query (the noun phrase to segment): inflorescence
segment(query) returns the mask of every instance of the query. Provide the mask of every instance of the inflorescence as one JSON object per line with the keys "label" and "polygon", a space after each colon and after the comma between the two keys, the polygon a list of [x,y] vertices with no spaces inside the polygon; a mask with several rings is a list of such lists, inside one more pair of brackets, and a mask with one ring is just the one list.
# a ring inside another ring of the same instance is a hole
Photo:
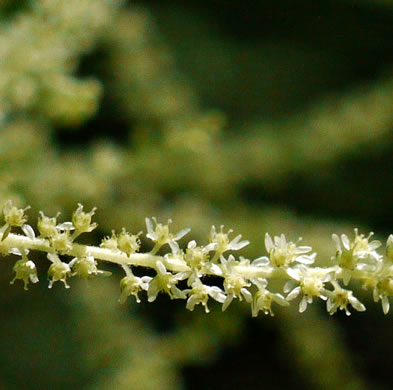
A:
{"label": "inflorescence", "polygon": [[[236,258],[231,252],[239,250],[249,244],[240,234],[230,240],[231,230],[225,231],[223,226],[218,229],[211,227],[208,245],[198,245],[195,240],[189,241],[186,249],[181,249],[178,243],[191,229],[183,229],[175,234],[170,232],[171,219],[165,224],[161,224],[154,218],[146,218],[147,238],[154,243],[153,249],[146,253],[140,253],[142,232],[131,234],[124,227],[118,235],[113,230],[111,236],[104,238],[99,247],[78,244],[74,241],[80,234],[90,232],[98,226],[92,220],[96,208],[86,213],[80,203],[74,212],[71,222],[58,223],[59,214],[51,218],[40,212],[37,225],[39,236],[27,222],[26,209],[17,208],[11,200],[3,206],[4,225],[0,229],[0,253],[5,256],[11,254],[19,257],[13,268],[15,275],[11,283],[21,279],[26,290],[29,283],[38,283],[36,264],[28,257],[31,250],[46,252],[51,265],[48,270],[49,288],[59,281],[69,288],[68,279],[76,275],[85,279],[110,275],[109,272],[98,269],[98,260],[119,264],[126,274],[120,281],[120,302],[124,303],[131,294],[140,303],[139,293],[146,292],[149,303],[155,301],[159,293],[167,293],[171,299],[186,299],[186,308],[192,311],[196,305],[202,304],[208,314],[208,302],[210,298],[222,304],[222,310],[226,309],[234,299],[244,300],[251,305],[251,310],[254,317],[261,311],[266,314],[274,315],[272,309],[273,302],[285,307],[294,299],[300,298],[299,311],[303,313],[315,298],[326,301],[327,311],[332,314],[341,309],[350,316],[349,306],[358,311],[364,311],[365,307],[346,286],[353,279],[360,281],[365,289],[372,290],[374,302],[381,301],[383,311],[386,315],[390,309],[389,297],[393,296],[393,234],[388,237],[384,255],[376,251],[382,245],[378,240],[371,240],[372,232],[366,237],[355,229],[353,240],[344,234],[332,236],[337,251],[332,258],[332,266],[325,268],[313,266],[316,256],[311,247],[288,241],[284,235],[272,237],[266,232],[265,245],[268,255],[251,260],[242,257]],[[282,293],[269,291],[268,286],[271,279],[280,279],[286,281]],[[131,271],[137,266],[152,268],[156,272],[155,276],[137,276]],[[221,278],[223,287],[205,284],[207,275]],[[157,253],[165,246],[171,250],[162,256]],[[19,228],[19,234],[12,233]],[[66,262],[67,257],[72,259]]]}

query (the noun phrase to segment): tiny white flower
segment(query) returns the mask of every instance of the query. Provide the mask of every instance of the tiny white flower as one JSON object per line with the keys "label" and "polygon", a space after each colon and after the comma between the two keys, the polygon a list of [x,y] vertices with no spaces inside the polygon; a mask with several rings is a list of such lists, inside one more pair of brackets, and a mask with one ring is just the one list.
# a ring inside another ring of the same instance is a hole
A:
{"label": "tiny white flower", "polygon": [[82,233],[86,232],[90,232],[96,228],[98,226],[97,223],[91,223],[91,220],[96,211],[96,207],[95,207],[89,212],[88,213],[83,211],[83,207],[85,207],[81,204],[78,204],[78,208],[74,211],[72,217],[72,221],[73,225],[78,232]]}
{"label": "tiny white flower", "polygon": [[[217,249],[217,243],[211,243],[205,246],[198,246],[195,240],[193,240],[188,243],[187,248],[184,255],[184,259],[189,267],[197,271],[200,276],[202,276],[203,271],[210,266],[209,257],[209,252]],[[214,270],[220,272],[222,270],[218,267],[219,268]]]}
{"label": "tiny white flower", "polygon": [[76,257],[71,260],[68,265],[71,267],[72,271],[71,276],[77,275],[85,280],[90,279],[96,276],[110,276],[111,272],[100,270],[97,267],[97,263],[93,256],[89,255],[81,258]]}
{"label": "tiny white flower", "polygon": [[167,293],[171,299],[186,299],[186,294],[175,286],[179,280],[183,280],[187,277],[186,273],[173,274],[167,271],[165,266],[162,261],[156,261],[156,268],[157,274],[151,281],[149,285],[148,292],[148,301],[153,302],[157,297],[158,293],[163,292]]}
{"label": "tiny white flower", "polygon": [[120,287],[121,293],[119,300],[120,303],[124,303],[129,295],[134,295],[137,303],[141,303],[138,293],[142,290],[147,291],[149,287],[149,283],[151,282],[152,278],[148,276],[138,277],[133,274],[129,268],[128,268],[126,273],[128,274],[125,277],[121,279],[120,283]]}
{"label": "tiny white flower", "polygon": [[263,291],[259,290],[255,295],[251,306],[252,310],[252,316],[257,317],[259,311],[263,311],[264,314],[274,316],[274,312],[272,310],[271,306],[273,302],[274,302],[282,306],[289,306],[289,304],[281,294],[276,293],[272,293],[267,290]]}
{"label": "tiny white flower", "polygon": [[[172,252],[175,253],[179,251],[179,247],[177,241],[183,237],[190,232],[191,228],[186,228],[181,230],[175,234],[169,233],[169,225],[173,221],[169,219],[166,225],[157,222],[156,218],[154,216],[152,219],[148,218],[145,218],[146,225],[147,231],[146,237],[150,239],[155,243],[158,248],[167,243],[171,248]],[[154,220],[155,226],[154,228],[152,220]]]}
{"label": "tiny white flower", "polygon": [[228,230],[226,233],[223,231],[224,227],[222,224],[220,227],[220,231],[217,231],[215,226],[212,226],[209,239],[210,243],[216,244],[216,250],[219,255],[223,254],[224,252],[232,250],[233,251],[239,250],[248,245],[250,241],[246,240],[241,241],[242,235],[238,235],[230,241],[229,236],[233,231],[232,229]]}
{"label": "tiny white flower", "polygon": [[341,241],[337,234],[332,234],[332,238],[336,246],[336,254],[333,258],[342,269],[342,275],[344,284],[347,285],[351,278],[354,270],[358,270],[366,272],[370,272],[376,269],[376,265],[384,258],[375,250],[382,244],[376,240],[369,242],[369,240],[373,234],[371,232],[367,238],[362,234],[358,234],[358,230],[354,228],[355,234],[355,238],[351,242],[347,235],[343,234],[341,236]]}
{"label": "tiny white flower", "polygon": [[390,307],[389,297],[393,296],[393,276],[391,272],[390,267],[382,262],[377,265],[375,272],[372,276],[376,280],[372,283],[374,284],[373,295],[374,302],[381,300],[382,307],[384,314],[388,314]]}
{"label": "tiny white flower", "polygon": [[310,246],[297,246],[296,243],[290,242],[292,241],[287,242],[285,235],[277,236],[274,237],[274,242],[270,235],[267,232],[265,235],[265,245],[266,249],[269,254],[270,261],[273,266],[280,267],[286,267],[295,262],[309,265],[315,262],[316,253],[308,254],[312,249]]}
{"label": "tiny white flower", "polygon": [[66,289],[70,287],[67,283],[66,279],[71,275],[71,270],[70,265],[61,261],[57,254],[51,253],[47,253],[47,257],[52,263],[48,271],[48,276],[50,280],[48,288],[52,288],[53,284],[57,281],[62,281]]}
{"label": "tiny white flower", "polygon": [[210,296],[215,300],[220,303],[224,303],[226,297],[223,291],[219,287],[215,286],[208,286],[203,284],[199,278],[196,278],[192,284],[192,289],[186,290],[189,296],[186,307],[188,310],[193,311],[196,305],[201,304],[205,307],[205,312],[209,314],[209,309],[207,303]]}
{"label": "tiny white flower", "polygon": [[22,227],[27,221],[28,217],[25,215],[25,211],[31,208],[28,205],[26,208],[22,209],[17,208],[14,204],[12,200],[9,200],[4,204],[3,209],[3,214],[5,222],[10,226],[18,227]]}
{"label": "tiny white flower", "polygon": [[279,293],[272,293],[266,289],[268,283],[266,279],[259,278],[250,280],[258,287],[258,291],[254,296],[253,300],[251,304],[252,316],[257,318],[259,311],[263,311],[267,315],[275,316],[270,305],[274,302],[282,306],[289,306],[289,302]]}
{"label": "tiny white flower", "polygon": [[284,287],[284,292],[288,294],[286,298],[289,302],[290,301],[296,298],[301,294],[303,295],[299,305],[299,312],[304,312],[309,304],[313,303],[313,297],[317,297],[326,300],[327,298],[327,291],[324,286],[324,283],[329,282],[333,279],[334,272],[329,272],[323,277],[317,277],[305,266],[300,264],[295,268],[287,268],[287,274],[300,284],[293,289],[293,281],[288,281]]}
{"label": "tiny white flower", "polygon": [[41,211],[40,210],[37,225],[41,237],[48,238],[54,236],[58,233],[57,224],[57,219],[60,214],[59,212],[55,217],[48,217]]}
{"label": "tiny white flower", "polygon": [[252,294],[248,291],[246,287],[250,287],[251,283],[247,280],[240,274],[236,271],[235,266],[240,264],[240,262],[236,261],[233,255],[230,255],[226,260],[223,255],[220,258],[223,270],[224,282],[224,289],[227,295],[227,296],[222,308],[223,312],[228,307],[234,298],[238,298],[241,302],[243,298],[249,303],[253,302],[252,301]]}
{"label": "tiny white flower", "polygon": [[37,270],[35,265],[33,261],[29,260],[27,256],[29,252],[27,249],[21,248],[22,249],[14,248],[9,249],[9,253],[22,256],[22,258],[16,262],[13,268],[15,275],[13,279],[11,280],[10,284],[14,284],[15,280],[22,280],[24,284],[24,289],[27,290],[27,286],[29,282],[34,283],[38,282]]}
{"label": "tiny white flower", "polygon": [[344,289],[339,286],[337,282],[331,281],[334,287],[334,291],[328,291],[327,310],[331,315],[336,313],[337,309],[344,310],[348,317],[351,313],[348,308],[349,303],[355,309],[362,312],[366,310],[365,306],[354,296],[352,291]]}

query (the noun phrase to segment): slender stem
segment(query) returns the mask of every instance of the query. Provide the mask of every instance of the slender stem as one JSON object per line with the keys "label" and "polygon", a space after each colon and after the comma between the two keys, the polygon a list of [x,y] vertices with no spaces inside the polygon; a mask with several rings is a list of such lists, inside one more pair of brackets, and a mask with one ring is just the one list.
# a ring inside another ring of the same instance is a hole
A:
{"label": "slender stem", "polygon": [[[175,258],[173,259],[165,259],[161,256],[157,256],[150,253],[136,253],[129,256],[121,251],[91,246],[81,245],[83,244],[72,243],[71,248],[65,252],[60,254],[75,257],[79,257],[83,254],[88,254],[92,256],[97,260],[101,261],[105,261],[122,265],[130,265],[143,266],[153,268],[158,260],[162,261],[168,269],[177,272],[187,271],[189,268],[184,261]],[[10,248],[21,248],[50,253],[54,251],[47,239],[36,238],[32,240],[28,237],[16,234],[9,234],[5,240],[0,243],[0,252],[7,253]]]}
{"label": "slender stem", "polygon": [[150,252],[151,255],[155,255],[158,252],[162,245],[160,243],[156,242],[155,246],[153,248]]}
{"label": "slender stem", "polygon": [[[74,257],[80,257],[88,255],[92,256],[98,261],[104,261],[117,264],[124,266],[139,266],[155,268],[157,261],[161,261],[169,271],[176,272],[182,272],[189,271],[190,267],[182,259],[174,257],[167,258],[162,256],[155,255],[160,246],[156,245],[150,253],[136,253],[128,255],[118,250],[103,248],[72,243],[71,248],[65,252],[59,254]],[[27,249],[50,253],[54,251],[47,239],[37,238],[31,239],[25,236],[10,233],[4,241],[0,241],[0,253],[7,254],[9,249],[14,248],[20,248],[22,253]],[[249,265],[250,266],[239,265],[234,267],[239,274],[249,279],[263,278],[272,279],[291,279],[288,275],[284,268],[272,267],[268,265],[262,267]],[[330,272],[335,272],[337,278],[342,279],[342,270],[337,266],[322,268],[311,268],[310,271],[314,276],[322,278]],[[363,272],[355,270],[352,273],[352,278],[357,279],[362,279],[368,276]],[[205,274],[213,274],[206,270]],[[391,272],[393,275],[393,266],[391,266]]]}

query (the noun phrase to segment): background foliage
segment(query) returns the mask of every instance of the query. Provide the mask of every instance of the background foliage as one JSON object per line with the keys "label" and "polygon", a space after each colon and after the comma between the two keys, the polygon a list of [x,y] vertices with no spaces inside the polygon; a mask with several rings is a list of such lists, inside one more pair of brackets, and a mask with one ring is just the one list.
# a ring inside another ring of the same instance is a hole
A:
{"label": "background foliage", "polygon": [[[389,0],[353,0],[201,1],[39,0],[1,0],[0,11],[0,201],[11,198],[22,205],[31,204],[30,221],[43,209],[48,216],[60,211],[68,221],[77,203],[98,207],[96,240],[124,226],[135,233],[142,229],[145,215],[173,219],[175,228],[192,227],[192,237],[205,243],[211,224],[225,224],[253,243],[242,252],[251,258],[264,254],[263,233],[285,233],[292,241],[301,236],[320,253],[316,261],[327,266],[334,251],[331,233],[351,232],[352,227],[379,232],[383,241],[392,230],[391,184],[393,173],[393,2]],[[248,307],[233,304],[226,313],[215,308],[206,316],[201,308],[190,314],[181,303],[162,297],[155,304],[129,302],[118,305],[120,271],[113,269],[114,277],[88,282],[72,280],[72,288],[66,291],[59,285],[49,292],[45,283],[47,261],[36,254],[41,282],[26,293],[20,285],[11,286],[13,258],[7,257],[0,262],[0,389],[63,389],[75,386],[80,389],[196,389],[201,387],[235,389],[278,388],[343,389],[389,388],[391,381],[391,320],[360,291],[368,312],[330,318],[324,307],[314,303],[302,316],[296,310],[277,307],[275,317],[251,319]]]}

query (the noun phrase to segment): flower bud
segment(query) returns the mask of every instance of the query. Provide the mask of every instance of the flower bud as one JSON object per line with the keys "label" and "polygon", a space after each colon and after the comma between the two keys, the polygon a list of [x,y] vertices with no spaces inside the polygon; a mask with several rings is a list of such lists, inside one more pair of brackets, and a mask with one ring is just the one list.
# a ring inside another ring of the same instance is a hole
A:
{"label": "flower bud", "polygon": [[138,251],[140,247],[140,242],[139,238],[138,238],[141,233],[141,232],[135,235],[129,233],[123,228],[122,232],[120,233],[118,238],[117,240],[119,249],[124,252],[128,255],[132,254]]}
{"label": "flower bud", "polygon": [[14,284],[15,280],[22,280],[24,283],[24,289],[27,290],[27,286],[29,282],[36,283],[38,282],[37,272],[35,264],[30,260],[23,259],[19,259],[15,264],[13,268],[14,273],[15,271],[15,276],[11,282],[10,283],[10,284]]}
{"label": "flower bud", "polygon": [[50,238],[51,245],[56,251],[57,252],[61,253],[65,253],[72,248],[72,241],[70,236],[69,231],[66,231],[62,233],[57,232],[55,236],[51,237]]}
{"label": "flower bud", "polygon": [[97,227],[97,223],[92,223],[91,225],[91,221],[92,217],[95,213],[96,208],[94,208],[88,213],[84,212],[83,209],[83,205],[79,204],[77,209],[73,214],[72,218],[73,226],[74,224],[76,230],[82,233],[86,232],[90,232],[96,228]]}
{"label": "flower bud", "polygon": [[22,226],[26,223],[28,218],[25,214],[25,211],[31,207],[29,206],[24,209],[19,209],[15,206],[11,200],[10,200],[5,203],[5,204],[3,208],[3,212],[4,218],[6,222],[9,226],[21,227]]}
{"label": "flower bud", "polygon": [[138,296],[139,291],[143,290],[147,290],[149,286],[149,282],[150,282],[152,278],[147,276],[141,277],[136,277],[131,273],[123,278],[120,282],[120,287],[121,293],[119,301],[120,303],[124,303],[129,295],[134,295],[137,302],[140,303],[140,300]]}
{"label": "flower bud", "polygon": [[80,258],[74,258],[69,264],[73,271],[72,276],[77,275],[82,278],[87,280],[92,278],[98,275],[106,276],[110,276],[111,274],[110,272],[98,270],[97,267],[97,263],[92,255]]}
{"label": "flower bud", "polygon": [[40,210],[40,215],[38,219],[37,226],[41,236],[46,238],[55,236],[57,233],[56,225],[57,223],[56,217],[52,217],[52,218],[45,216],[43,212],[41,211]]}
{"label": "flower bud", "polygon": [[100,247],[103,248],[115,250],[119,249],[118,248],[118,238],[117,238],[114,230],[112,230],[112,235],[109,237],[104,237],[101,242]]}
{"label": "flower bud", "polygon": [[47,258],[54,263],[48,269],[49,286],[47,287],[51,288],[56,281],[61,281],[65,284],[65,289],[71,287],[67,284],[66,279],[71,273],[71,269],[69,264],[62,262],[59,257],[55,254],[48,253]]}

